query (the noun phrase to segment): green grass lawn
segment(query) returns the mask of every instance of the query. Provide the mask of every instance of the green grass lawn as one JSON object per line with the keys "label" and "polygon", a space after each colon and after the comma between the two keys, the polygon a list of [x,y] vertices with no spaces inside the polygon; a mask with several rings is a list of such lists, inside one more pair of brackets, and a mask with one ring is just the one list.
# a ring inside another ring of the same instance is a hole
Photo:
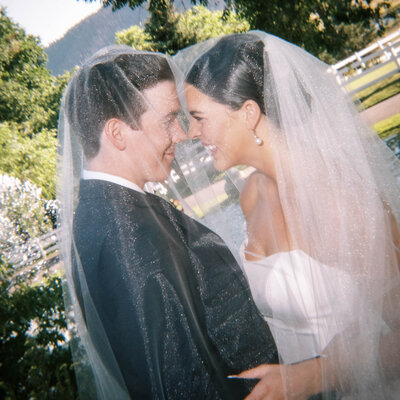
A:
{"label": "green grass lawn", "polygon": [[378,132],[379,136],[383,139],[385,139],[397,133],[400,133],[400,113],[397,114],[380,122],[379,122],[374,125],[374,129]]}
{"label": "green grass lawn", "polygon": [[360,101],[364,109],[368,108],[399,93],[400,93],[400,72],[395,74],[359,92],[353,97],[356,101]]}
{"label": "green grass lawn", "polygon": [[379,78],[392,71],[396,70],[396,65],[395,61],[393,61],[371,72],[364,72],[360,77],[360,78],[345,86],[348,91],[351,91],[371,82],[374,80]]}

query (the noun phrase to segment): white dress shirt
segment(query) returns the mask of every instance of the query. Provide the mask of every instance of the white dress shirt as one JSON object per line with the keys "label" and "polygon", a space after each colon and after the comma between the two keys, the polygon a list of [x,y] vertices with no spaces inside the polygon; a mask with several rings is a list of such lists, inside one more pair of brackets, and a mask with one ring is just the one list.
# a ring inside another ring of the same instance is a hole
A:
{"label": "white dress shirt", "polygon": [[83,179],[87,180],[91,179],[107,181],[113,183],[120,185],[139,192],[145,194],[145,193],[139,186],[132,182],[121,177],[113,175],[106,173],[95,171],[83,170],[82,177]]}

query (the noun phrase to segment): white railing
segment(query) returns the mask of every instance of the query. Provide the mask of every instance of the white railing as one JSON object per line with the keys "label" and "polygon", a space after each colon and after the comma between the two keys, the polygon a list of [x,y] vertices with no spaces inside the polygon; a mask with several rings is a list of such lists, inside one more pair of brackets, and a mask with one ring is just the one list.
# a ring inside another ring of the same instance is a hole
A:
{"label": "white railing", "polygon": [[[333,65],[331,65],[329,71],[335,74],[337,80],[340,85],[346,87],[350,93],[355,93],[369,86],[400,71],[400,29],[391,34],[347,58]],[[353,89],[351,88],[351,84],[360,78],[361,75],[364,75],[382,68],[390,63],[394,63],[393,67],[389,67],[387,72],[383,69],[381,74],[377,74],[376,78],[367,81],[367,83],[360,85]]]}

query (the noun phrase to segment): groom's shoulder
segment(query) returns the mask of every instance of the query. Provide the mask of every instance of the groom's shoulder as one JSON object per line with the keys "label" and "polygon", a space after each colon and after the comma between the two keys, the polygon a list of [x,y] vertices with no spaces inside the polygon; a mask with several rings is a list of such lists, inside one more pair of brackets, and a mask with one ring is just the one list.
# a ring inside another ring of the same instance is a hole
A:
{"label": "groom's shoulder", "polygon": [[200,227],[203,229],[209,229],[195,219],[188,215],[184,212],[178,209],[168,201],[164,199],[159,196],[152,194],[147,195],[155,202],[153,203],[158,205],[154,208],[166,217],[180,224]]}
{"label": "groom's shoulder", "polygon": [[104,232],[110,232],[114,226],[115,229],[122,228],[126,225],[133,227],[132,222],[145,215],[146,213],[136,211],[143,203],[142,194],[133,190],[117,184],[105,181],[92,179],[94,180],[83,180],[80,182],[78,202],[74,215],[74,225],[78,226],[82,229],[89,230],[94,226],[101,225]]}
{"label": "groom's shoulder", "polygon": [[156,226],[163,227],[170,227],[171,232],[178,229],[188,235],[209,231],[206,227],[183,212],[178,210],[169,202],[159,196],[149,193],[145,194],[119,185],[103,181],[88,180],[81,182],[78,209],[79,214],[90,214],[96,220],[103,220],[104,224],[108,223],[113,224],[117,221],[121,228],[128,224],[137,231],[152,231],[157,230]]}
{"label": "groom's shoulder", "polygon": [[138,191],[121,185],[116,183],[102,180],[83,180],[80,182],[79,193],[79,201],[78,206],[102,209],[102,212],[122,214],[129,214],[137,208],[149,208],[150,206],[147,200],[147,195]]}

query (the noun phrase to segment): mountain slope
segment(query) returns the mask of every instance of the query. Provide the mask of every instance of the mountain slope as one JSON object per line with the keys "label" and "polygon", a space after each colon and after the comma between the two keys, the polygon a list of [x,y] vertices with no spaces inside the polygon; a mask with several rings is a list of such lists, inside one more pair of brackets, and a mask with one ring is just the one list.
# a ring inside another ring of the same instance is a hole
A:
{"label": "mountain slope", "polygon": [[[48,56],[47,68],[55,75],[59,75],[81,64],[98,50],[105,46],[115,44],[115,33],[128,28],[133,25],[143,25],[149,16],[146,5],[132,10],[128,7],[112,12],[111,7],[102,8],[96,13],[88,17],[73,27],[60,39],[53,43],[45,50]],[[190,0],[174,0],[175,9],[179,12],[183,12],[193,6]],[[222,9],[224,6],[224,0],[209,0],[208,9],[213,10]]]}
{"label": "mountain slope", "polygon": [[143,7],[132,10],[127,7],[112,13],[111,7],[101,9],[96,13],[88,17],[72,28],[60,39],[53,43],[45,50],[48,56],[48,61],[47,68],[55,75],[62,74],[65,70],[70,70],[77,65],[81,65],[85,60],[102,47],[115,43],[115,33],[127,28],[133,25],[137,25],[146,20],[148,16],[148,11]]}

